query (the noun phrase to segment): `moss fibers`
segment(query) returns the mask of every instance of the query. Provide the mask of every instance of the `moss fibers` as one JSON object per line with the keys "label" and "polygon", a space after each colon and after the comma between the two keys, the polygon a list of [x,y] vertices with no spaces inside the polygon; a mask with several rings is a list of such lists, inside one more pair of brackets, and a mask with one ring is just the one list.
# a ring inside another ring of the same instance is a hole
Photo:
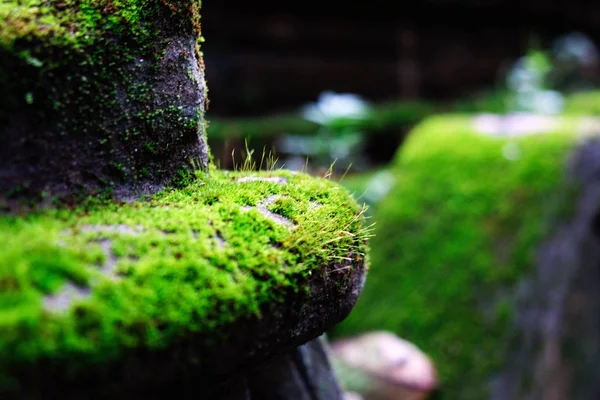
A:
{"label": "moss fibers", "polygon": [[[285,177],[286,183],[261,180],[237,182],[243,173],[212,170],[210,180],[204,171],[185,177],[178,188],[169,188],[146,199],[128,203],[109,203],[93,200],[74,209],[49,209],[24,216],[0,216],[0,325],[0,366],[8,367],[13,363],[33,363],[45,359],[68,359],[74,365],[111,360],[131,348],[161,349],[189,333],[200,333],[213,338],[226,326],[240,318],[260,315],[260,309],[267,304],[274,307],[292,292],[300,296],[310,295],[303,284],[311,274],[325,273],[323,267],[355,253],[361,261],[366,250],[362,211],[344,189],[330,181],[287,172],[256,172],[257,177]],[[89,291],[87,295],[72,299],[70,306],[62,310],[50,309],[44,303],[66,289],[65,285]],[[273,196],[286,199],[274,210],[293,219],[293,228],[266,217],[256,205]],[[0,369],[3,384],[10,383],[10,369]]]}
{"label": "moss fibers", "polygon": [[566,161],[577,142],[578,120],[564,117],[551,132],[510,138],[490,136],[474,132],[471,117],[466,115],[443,115],[430,118],[416,128],[398,152],[392,169],[396,177],[395,186],[378,206],[375,215],[375,236],[371,243],[372,266],[362,295],[350,316],[331,333],[335,336],[344,336],[377,329],[389,330],[414,343],[431,356],[439,371],[443,398],[467,400],[489,398],[487,391],[494,373],[498,371],[511,342],[510,323],[515,310],[513,303],[516,284],[533,269],[536,248],[551,232],[556,223],[570,214],[576,189],[566,178]]}

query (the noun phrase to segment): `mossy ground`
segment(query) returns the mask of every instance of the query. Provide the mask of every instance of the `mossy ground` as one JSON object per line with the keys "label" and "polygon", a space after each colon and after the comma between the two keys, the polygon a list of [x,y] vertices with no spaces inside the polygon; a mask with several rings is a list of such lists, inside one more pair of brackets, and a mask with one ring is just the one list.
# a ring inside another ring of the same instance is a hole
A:
{"label": "mossy ground", "polygon": [[[0,325],[0,351],[2,363],[31,362],[44,358],[81,360],[85,363],[113,359],[126,349],[139,347],[158,349],[191,332],[219,335],[219,329],[237,319],[258,315],[265,304],[275,306],[291,291],[302,295],[306,279],[312,274],[324,273],[323,267],[353,253],[363,260],[366,248],[362,209],[342,187],[330,181],[284,171],[257,171],[253,176],[286,178],[286,185],[273,181],[237,181],[249,173],[212,170],[209,174],[201,171],[181,182],[178,188],[167,189],[149,198],[129,203],[108,203],[91,201],[74,209],[54,208],[22,216],[0,216]],[[59,292],[66,282],[83,287],[91,286],[91,296],[74,300],[64,312],[44,308],[44,299]],[[295,224],[292,228],[273,221],[254,208],[268,197],[278,195],[281,200],[271,203],[271,211],[282,214]],[[113,277],[102,272],[102,267],[112,258],[115,262]],[[110,254],[103,250],[102,243],[110,243]],[[4,375],[2,385],[10,384]]]}
{"label": "mossy ground", "polygon": [[[464,400],[489,398],[487,392],[493,373],[497,371],[510,345],[510,323],[514,310],[511,300],[516,283],[532,270],[536,248],[544,238],[551,234],[553,225],[570,214],[576,188],[567,181],[565,172],[567,156],[575,146],[578,124],[576,119],[566,118],[551,132],[511,139],[493,137],[473,132],[470,115],[442,115],[428,119],[414,130],[397,154],[393,168],[397,178],[395,186],[378,206],[375,215],[375,235],[371,243],[371,267],[364,291],[352,313],[331,334],[336,337],[385,328],[413,342],[432,357],[439,371],[443,398]],[[503,156],[508,144],[519,156],[512,160]]]}

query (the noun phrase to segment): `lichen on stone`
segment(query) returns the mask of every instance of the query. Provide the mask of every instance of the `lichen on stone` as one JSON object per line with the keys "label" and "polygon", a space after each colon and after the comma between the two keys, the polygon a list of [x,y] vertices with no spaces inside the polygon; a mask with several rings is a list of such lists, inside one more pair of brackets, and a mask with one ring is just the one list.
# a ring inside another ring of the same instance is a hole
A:
{"label": "lichen on stone", "polygon": [[[199,171],[175,188],[171,187],[148,198],[128,203],[116,203],[91,200],[73,208],[55,208],[42,210],[23,216],[0,216],[0,349],[3,380],[10,379],[10,365],[54,358],[67,359],[74,365],[114,360],[131,348],[163,349],[184,335],[202,333],[214,338],[238,319],[261,316],[261,310],[274,308],[289,295],[309,299],[311,294],[305,283],[313,274],[323,274],[342,283],[350,271],[325,268],[350,257],[358,264],[365,264],[367,230],[364,225],[363,210],[343,188],[329,181],[284,171],[256,172],[252,176],[266,178],[241,181],[249,173],[211,171]],[[282,224],[259,211],[258,206],[271,195],[285,198],[285,218],[292,217],[295,224]]]}

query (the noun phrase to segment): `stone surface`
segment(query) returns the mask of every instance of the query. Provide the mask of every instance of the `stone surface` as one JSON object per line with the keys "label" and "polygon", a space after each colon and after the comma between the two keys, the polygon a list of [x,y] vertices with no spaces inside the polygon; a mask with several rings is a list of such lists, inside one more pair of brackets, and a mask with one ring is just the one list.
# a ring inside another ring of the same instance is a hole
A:
{"label": "stone surface", "polygon": [[7,0],[0,7],[0,133],[0,247],[6,250],[0,254],[0,399],[127,399],[136,398],[285,399],[298,395],[313,400],[339,400],[342,395],[329,365],[323,342],[315,339],[346,317],[356,302],[365,281],[368,230],[363,225],[363,211],[350,195],[333,182],[288,172],[228,173],[213,170],[204,132],[204,111],[208,102],[201,57],[200,0],[95,0],[33,1]]}
{"label": "stone surface", "polygon": [[153,192],[174,179],[182,168],[207,168],[208,154],[204,131],[204,110],[206,106],[206,90],[198,44],[201,39],[198,22],[199,2],[188,0],[146,2],[141,0],[128,0],[120,2],[73,0],[62,2],[39,1],[40,7],[14,0],[0,4],[0,20],[5,21],[0,29],[0,129],[0,207],[6,208],[21,200],[47,201],[55,197],[74,202],[96,192],[122,200]]}
{"label": "stone surface", "polygon": [[291,352],[268,362],[266,365],[258,367],[247,376],[250,388],[250,399],[273,400],[286,400],[290,399],[301,400],[343,400],[343,395],[329,362],[327,344],[324,339],[320,337],[300,346]]}
{"label": "stone surface", "polygon": [[[346,317],[355,304],[363,288],[366,273],[365,242],[360,209],[335,183],[285,171],[254,173],[251,180],[237,180],[246,173],[213,171],[210,176],[202,174],[182,190],[171,189],[149,201],[140,200],[109,210],[105,207],[56,214],[50,209],[28,222],[21,221],[16,229],[9,225],[19,218],[0,219],[0,242],[11,248],[11,253],[0,256],[0,266],[11,268],[10,260],[19,260],[25,275],[0,268],[4,282],[20,282],[18,302],[10,292],[0,291],[0,302],[12,300],[16,311],[0,325],[0,398],[56,396],[70,400],[92,394],[98,398],[151,397],[182,390],[193,396],[200,384],[204,393],[217,391],[254,367],[270,360],[293,389],[297,386],[293,364],[301,362],[315,387],[332,384],[332,377],[323,371],[326,355],[318,346],[296,347],[314,339]],[[258,207],[273,196],[287,199],[266,213]],[[63,281],[61,286],[51,291],[35,285],[50,279]],[[36,232],[36,239],[28,246],[29,232]],[[66,264],[66,276],[56,274]]]}

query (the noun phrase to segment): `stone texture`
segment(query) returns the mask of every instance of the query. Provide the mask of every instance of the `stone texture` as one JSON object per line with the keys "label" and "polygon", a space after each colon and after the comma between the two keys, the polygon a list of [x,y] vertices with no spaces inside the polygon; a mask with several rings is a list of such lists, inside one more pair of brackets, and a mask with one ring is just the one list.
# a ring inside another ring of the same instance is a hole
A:
{"label": "stone texture", "polygon": [[300,346],[293,351],[281,357],[272,360],[249,375],[251,399],[274,400],[285,400],[289,399],[306,400],[342,400],[343,395],[329,362],[327,344],[324,338],[320,337]]}
{"label": "stone texture", "polygon": [[[177,184],[183,170],[193,168],[208,170],[209,154],[204,133],[204,112],[207,103],[202,60],[198,45],[201,40],[199,25],[199,0],[142,0],[102,1],[70,0],[62,2],[39,1],[40,8],[15,0],[0,5],[0,14],[8,23],[0,28],[0,90],[4,95],[0,99],[0,208],[13,212],[25,201],[34,205],[49,205],[55,200],[75,204],[94,196],[116,200],[129,200],[157,192],[167,184]],[[0,382],[2,399],[127,399],[202,398],[226,400],[304,398],[314,400],[341,400],[342,394],[331,371],[323,342],[315,339],[347,316],[355,304],[365,282],[365,257],[352,247],[346,257],[333,259],[306,278],[307,294],[299,288],[280,304],[264,304],[259,317],[239,318],[217,332],[198,334],[181,334],[158,351],[139,346],[123,352],[116,361],[93,363],[70,353],[1,365],[26,386]],[[62,292],[39,299],[49,314],[67,309],[73,299],[88,297],[91,291],[67,284]],[[115,272],[116,260],[106,239],[102,248],[107,262],[100,266],[100,273],[118,283],[120,278]],[[121,235],[138,235],[139,227],[124,225],[85,226],[91,230],[108,230]],[[275,198],[269,197],[256,206],[260,213],[292,230],[292,222],[271,212],[265,207]],[[218,235],[211,238],[224,252],[229,244]],[[286,179],[275,179],[275,183],[286,184]],[[255,181],[252,176],[239,183]]]}
{"label": "stone texture", "polygon": [[[174,179],[182,168],[195,166],[204,169],[209,161],[204,131],[204,110],[206,106],[206,89],[201,58],[198,52],[199,31],[194,27],[191,12],[176,12],[164,2],[144,6],[139,2],[130,0],[121,5],[110,7],[98,3],[87,11],[94,18],[119,21],[115,26],[106,28],[86,28],[90,39],[84,43],[85,37],[71,38],[68,33],[54,34],[64,42],[43,37],[43,26],[33,25],[30,33],[21,33],[8,44],[0,42],[0,144],[0,206],[6,208],[21,200],[46,200],[56,197],[74,202],[98,191],[122,200],[152,192]],[[50,2],[49,18],[59,18],[72,12],[73,21],[52,21],[56,30],[63,25],[75,30],[85,28],[81,10],[61,9],[61,2]],[[5,17],[9,23],[5,36],[28,21],[23,15],[26,7],[14,2],[13,8]],[[141,33],[143,28],[151,35],[150,39]],[[124,20],[130,14],[132,21]]]}

